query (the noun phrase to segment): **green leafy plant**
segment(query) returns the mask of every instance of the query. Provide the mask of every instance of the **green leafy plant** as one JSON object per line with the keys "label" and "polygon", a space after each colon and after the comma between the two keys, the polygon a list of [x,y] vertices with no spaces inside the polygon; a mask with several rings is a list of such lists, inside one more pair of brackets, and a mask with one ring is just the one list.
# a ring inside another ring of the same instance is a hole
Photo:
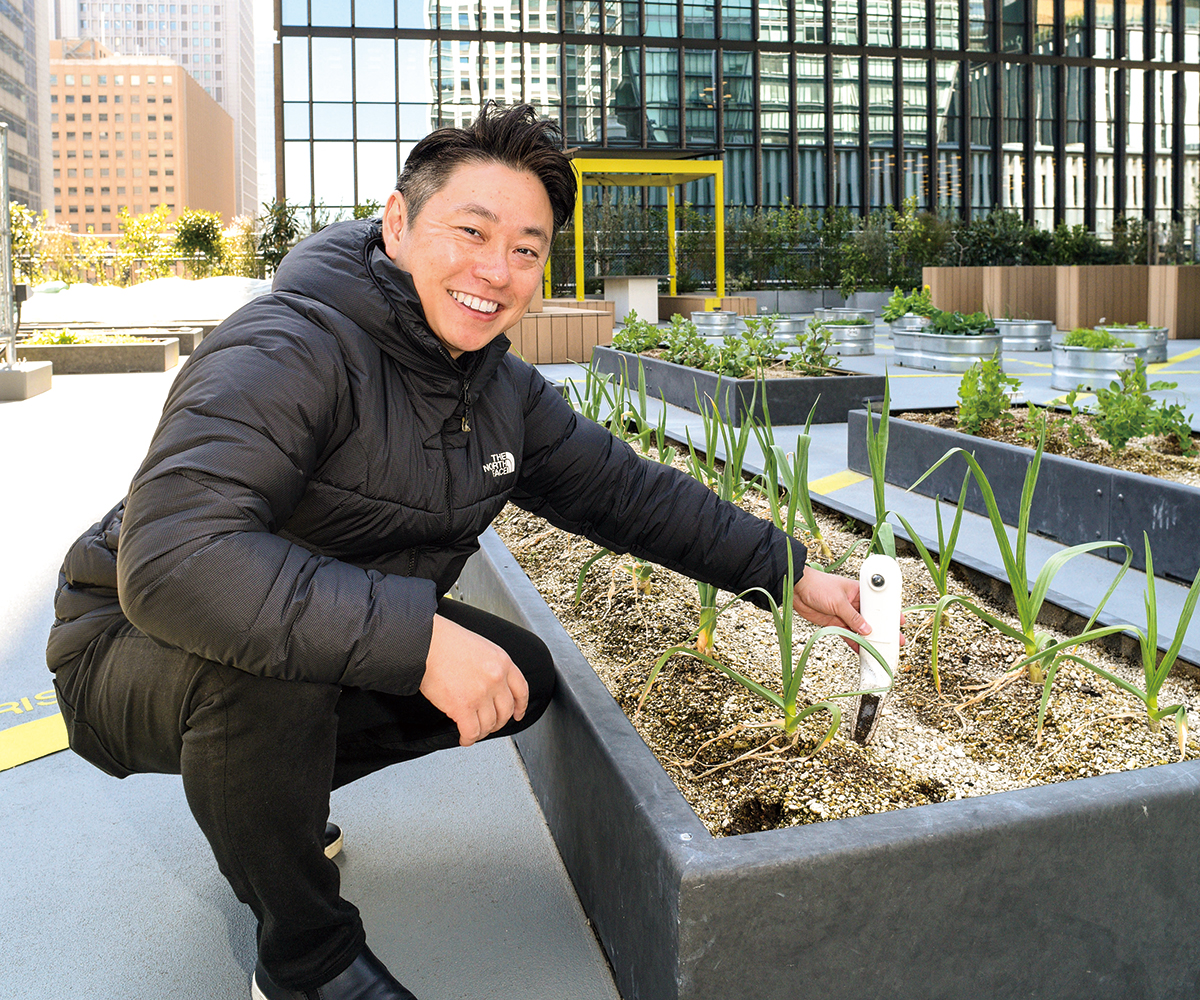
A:
{"label": "green leafy plant", "polygon": [[755,374],[774,362],[781,352],[781,347],[774,339],[774,319],[769,316],[757,317],[745,317],[745,330],[741,332],[732,332],[724,335],[722,344],[708,367],[719,375],[740,378]]}
{"label": "green leafy plant", "polygon": [[166,204],[161,204],[153,211],[134,217],[122,206],[117,213],[122,235],[117,239],[116,265],[119,283],[126,285],[134,281],[136,277],[157,278],[165,276],[172,268],[174,256],[174,245],[164,235],[170,210]]}
{"label": "green leafy plant", "polygon": [[1063,338],[1062,345],[1066,347],[1081,347],[1093,350],[1109,350],[1123,348],[1131,348],[1135,345],[1130,342],[1119,338],[1105,329],[1095,329],[1078,327],[1073,329]]}
{"label": "green leafy plant", "polygon": [[43,331],[32,337],[22,341],[18,346],[52,346],[145,343],[148,339],[125,334],[99,334],[93,333],[77,334],[64,327],[58,331]]}
{"label": "green leafy plant", "polygon": [[885,478],[889,431],[890,391],[890,381],[885,375],[885,385],[878,430],[875,429],[872,412],[868,410],[866,424],[867,450],[871,474],[875,516],[875,521],[870,541],[869,551],[895,557],[894,530],[886,519]]}
{"label": "green leafy plant", "polygon": [[275,273],[284,257],[300,237],[300,226],[297,216],[299,206],[276,200],[269,203],[263,203],[263,213],[261,217],[261,235],[259,241],[259,251],[268,273]]}
{"label": "green leafy plant", "polygon": [[[1195,577],[1184,600],[1171,644],[1160,659],[1158,652],[1158,622],[1152,554],[1148,536],[1144,531],[1146,591],[1144,595],[1147,623],[1146,630],[1134,628],[1138,638],[1144,678],[1143,689],[1067,650],[1081,643],[1079,637],[1063,641],[1048,647],[1045,652],[1081,665],[1138,698],[1146,707],[1148,724],[1152,732],[1160,732],[1163,718],[1174,719],[1181,760],[1185,753],[1187,733],[1187,705],[1181,704],[1159,707],[1158,696],[1177,658],[1200,595],[1200,571]],[[1043,718],[1053,676],[1048,676],[1039,713],[1039,732]],[[1123,631],[1126,626],[1118,625],[1098,630],[1094,637]]]}
{"label": "green leafy plant", "polygon": [[[743,470],[745,454],[753,421],[748,415],[735,434],[727,421],[722,418],[715,400],[710,398],[702,402],[697,391],[697,405],[703,421],[704,442],[703,459],[697,452],[689,431],[686,432],[688,448],[687,467],[692,476],[716,492],[720,499],[737,503],[752,484],[744,477]],[[718,588],[713,585],[697,581],[700,604],[700,627],[697,633],[697,650],[712,655],[716,625]],[[717,457],[718,446],[723,447],[725,458],[722,464]],[[721,385],[718,380],[717,394],[720,399]],[[749,411],[755,410],[753,397]]]}
{"label": "green leafy plant", "polygon": [[[1126,555],[1121,571],[1096,610],[1097,616],[1131,562],[1132,550],[1118,542],[1098,541],[1073,546],[1058,551],[1045,562],[1031,589],[1028,583],[1026,551],[1033,497],[1044,448],[1042,438],[1026,471],[1020,502],[1014,549],[987,476],[973,455],[960,448],[950,449],[913,485],[912,489],[953,456],[962,455],[982,494],[1012,593],[1020,628],[1015,628],[962,596],[944,595],[935,603],[918,605],[909,610],[933,611],[931,638],[931,668],[936,678],[939,628],[946,609],[952,605],[959,605],[1006,636],[1021,642],[1024,647],[1029,678],[1034,683],[1043,684],[1047,661],[1053,656],[1045,652],[1053,641],[1049,634],[1037,628],[1037,621],[1049,587],[1062,566],[1077,555],[1100,549],[1119,546],[1125,549]],[[1086,637],[1077,637],[1076,642],[1086,641]]]}
{"label": "green leafy plant", "polygon": [[974,363],[963,375],[958,390],[958,408],[957,423],[960,430],[976,436],[988,420],[999,418],[1007,413],[1011,405],[1010,393],[1020,389],[1020,380],[1003,372],[1001,360],[997,351],[991,358]]}
{"label": "green leafy plant", "polygon": [[222,228],[220,216],[215,212],[188,209],[176,219],[174,245],[175,253],[185,260],[189,273],[195,278],[204,278],[220,270],[222,262]]}
{"label": "green leafy plant", "polygon": [[956,335],[979,336],[994,329],[991,319],[986,313],[980,312],[965,314],[956,311],[950,312],[934,309],[930,314],[931,321],[929,332],[945,335]]}
{"label": "green leafy plant", "polygon": [[677,364],[706,369],[712,364],[717,350],[705,340],[696,327],[694,323],[678,314],[673,314],[666,330],[662,331],[663,359]]}
{"label": "green leafy plant", "polygon": [[1068,447],[1074,450],[1080,449],[1092,443],[1082,413],[1077,404],[1078,390],[1072,390],[1062,400],[1070,408],[1067,414],[1056,413],[1050,406],[1040,408],[1030,400],[1028,404],[1029,419],[1017,426],[1015,433],[1019,441],[1029,447],[1036,447],[1038,441],[1043,437],[1048,440],[1052,434],[1062,430],[1066,437]]}
{"label": "green leafy plant", "polygon": [[1096,390],[1097,414],[1094,423],[1095,432],[1116,450],[1121,450],[1131,439],[1153,434],[1174,437],[1184,454],[1192,454],[1196,451],[1189,422],[1180,404],[1154,400],[1148,392],[1177,389],[1177,382],[1157,381],[1148,385],[1144,359],[1137,357],[1134,368],[1121,371],[1109,387]]}
{"label": "green leafy plant", "polygon": [[934,311],[930,287],[926,286],[920,289],[915,288],[906,296],[897,286],[881,314],[881,318],[887,322],[892,322],[910,313],[919,316],[931,316]]}
{"label": "green leafy plant", "polygon": [[[837,636],[855,642],[877,660],[891,679],[892,671],[885,659],[869,641],[841,627],[827,626],[816,629],[804,645],[798,657],[793,653],[793,606],[791,598],[795,577],[790,546],[782,603],[777,603],[771,594],[761,591],[768,601],[776,633],[780,662],[782,694],[775,692],[716,659],[711,655],[687,644],[674,646],[663,652],[654,665],[639,697],[638,708],[642,707],[654,683],[666,662],[676,654],[691,656],[712,666],[780,710],[783,717],[764,726],[781,729],[781,735],[791,737],[790,746],[798,743],[798,725],[807,717],[821,711],[828,712],[831,722],[824,736],[812,752],[816,753],[834,737],[841,722],[841,711],[835,699],[853,697],[864,693],[881,694],[888,688],[881,688],[837,694],[828,699],[803,707],[799,706],[799,694],[809,656],[817,642],[828,636]],[[752,591],[736,596],[716,611],[718,615],[736,600]]]}
{"label": "green leafy plant", "polygon": [[788,370],[798,372],[803,375],[816,376],[827,374],[830,369],[840,367],[840,358],[829,353],[833,338],[833,331],[829,328],[831,324],[825,321],[810,321],[807,325],[804,333],[796,338],[793,350],[787,355],[785,363]]}
{"label": "green leafy plant", "polygon": [[636,310],[631,309],[626,316],[621,327],[613,332],[612,347],[632,353],[640,353],[658,347],[662,339],[661,333],[656,325],[638,317]]}
{"label": "green leafy plant", "polygon": [[763,420],[754,424],[754,431],[764,462],[764,473],[756,482],[756,486],[766,499],[773,523],[790,536],[794,535],[797,514],[801,518],[809,534],[818,547],[827,572],[837,570],[866,539],[861,539],[835,560],[816,519],[808,486],[809,451],[811,444],[810,428],[819,398],[810,410],[802,433],[798,434],[794,450],[789,453],[776,442],[766,399],[763,400]]}

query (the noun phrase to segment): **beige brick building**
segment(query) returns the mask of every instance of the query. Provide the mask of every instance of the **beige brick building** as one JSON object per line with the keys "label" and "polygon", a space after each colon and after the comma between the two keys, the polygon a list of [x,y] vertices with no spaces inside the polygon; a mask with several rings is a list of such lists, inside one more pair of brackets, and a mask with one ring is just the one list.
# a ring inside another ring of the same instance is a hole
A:
{"label": "beige brick building", "polygon": [[117,233],[120,208],[138,216],[166,203],[172,221],[187,208],[219,212],[226,225],[235,213],[235,178],[233,120],[186,71],[167,57],[116,56],[94,40],[64,39],[50,41],[50,134],[52,150],[53,199],[57,221],[75,232]]}

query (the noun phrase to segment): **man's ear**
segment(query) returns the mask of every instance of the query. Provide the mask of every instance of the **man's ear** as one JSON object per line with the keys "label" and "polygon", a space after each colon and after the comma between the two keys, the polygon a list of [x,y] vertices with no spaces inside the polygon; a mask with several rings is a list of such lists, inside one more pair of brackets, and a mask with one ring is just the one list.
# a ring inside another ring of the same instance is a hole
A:
{"label": "man's ear", "polygon": [[395,262],[400,248],[400,240],[407,218],[406,206],[403,195],[399,191],[393,190],[389,196],[382,215],[382,233],[385,245],[385,252]]}

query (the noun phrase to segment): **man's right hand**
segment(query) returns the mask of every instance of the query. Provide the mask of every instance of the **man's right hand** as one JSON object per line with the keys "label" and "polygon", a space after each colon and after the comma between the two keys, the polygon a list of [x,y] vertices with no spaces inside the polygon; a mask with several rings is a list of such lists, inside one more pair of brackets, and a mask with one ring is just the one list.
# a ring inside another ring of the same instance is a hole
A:
{"label": "man's right hand", "polygon": [[525,678],[503,649],[489,640],[439,615],[434,615],[431,643],[420,691],[428,701],[454,721],[460,731],[460,745],[469,746],[502,728],[511,719],[522,720],[528,706],[529,690]]}

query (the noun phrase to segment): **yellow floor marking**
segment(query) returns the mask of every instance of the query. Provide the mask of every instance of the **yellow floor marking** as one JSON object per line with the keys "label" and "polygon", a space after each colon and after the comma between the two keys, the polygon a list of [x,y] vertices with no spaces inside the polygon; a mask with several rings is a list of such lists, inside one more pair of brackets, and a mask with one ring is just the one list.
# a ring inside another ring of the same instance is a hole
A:
{"label": "yellow floor marking", "polygon": [[68,748],[68,740],[62,715],[56,714],[30,722],[11,727],[0,732],[0,771],[8,769]]}
{"label": "yellow floor marking", "polygon": [[865,480],[866,476],[848,470],[826,476],[809,483],[809,491],[824,495]]}
{"label": "yellow floor marking", "polygon": [[1178,363],[1182,361],[1189,360],[1200,355],[1200,347],[1198,347],[1178,355],[1164,363],[1158,363],[1148,366],[1148,372],[1153,373],[1160,371],[1165,368]]}

